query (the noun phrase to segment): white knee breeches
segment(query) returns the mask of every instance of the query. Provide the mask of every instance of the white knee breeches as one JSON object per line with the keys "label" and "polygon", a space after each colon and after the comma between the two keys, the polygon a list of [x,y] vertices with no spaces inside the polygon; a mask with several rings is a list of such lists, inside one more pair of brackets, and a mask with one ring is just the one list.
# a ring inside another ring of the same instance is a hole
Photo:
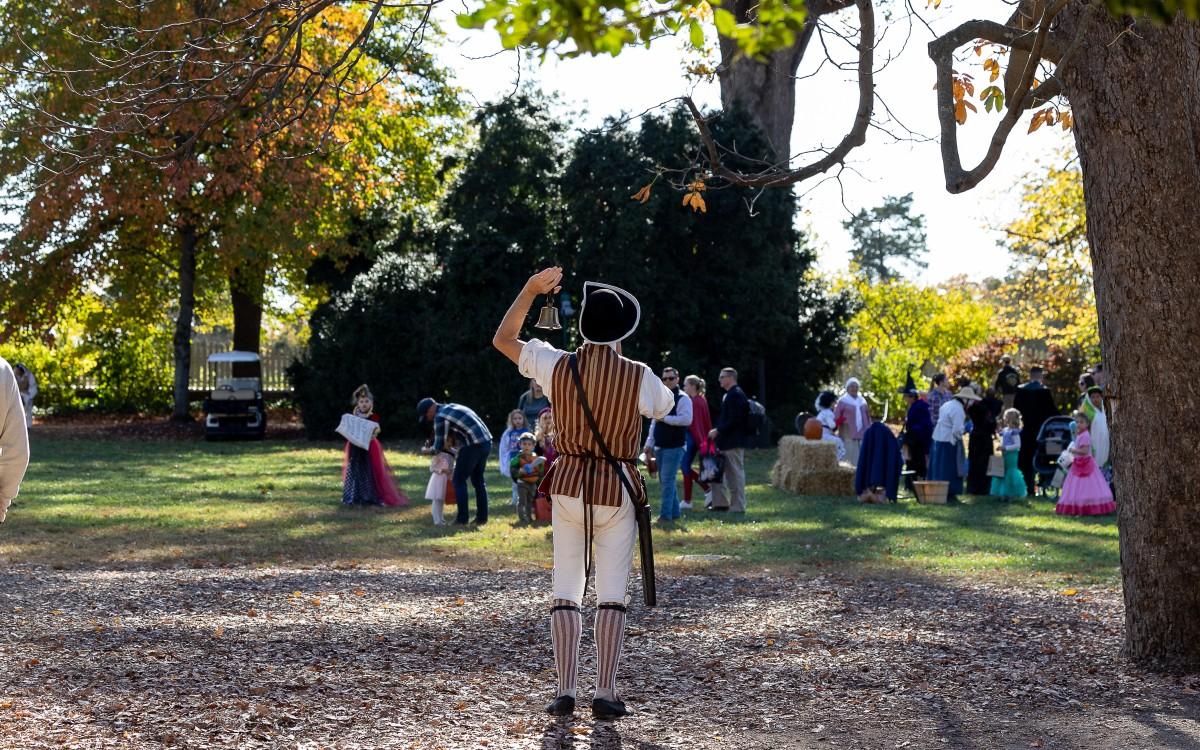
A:
{"label": "white knee breeches", "polygon": [[[637,532],[633,503],[626,495],[620,508],[595,506],[592,518],[593,542],[593,567],[597,602],[625,603],[627,584]],[[558,495],[553,495],[553,598],[582,603],[585,586],[585,516],[589,511],[580,498]]]}

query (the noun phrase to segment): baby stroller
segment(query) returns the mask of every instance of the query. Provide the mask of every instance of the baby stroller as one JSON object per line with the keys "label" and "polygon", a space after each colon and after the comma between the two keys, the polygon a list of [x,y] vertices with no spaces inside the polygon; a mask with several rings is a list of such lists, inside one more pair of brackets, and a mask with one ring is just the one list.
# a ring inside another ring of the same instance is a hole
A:
{"label": "baby stroller", "polygon": [[1073,419],[1068,416],[1055,416],[1047,419],[1039,429],[1032,464],[1036,474],[1040,495],[1044,497],[1050,496],[1049,491],[1053,488],[1053,498],[1058,496],[1058,486],[1053,486],[1053,481],[1057,472],[1064,471],[1058,464],[1058,459],[1073,439]]}

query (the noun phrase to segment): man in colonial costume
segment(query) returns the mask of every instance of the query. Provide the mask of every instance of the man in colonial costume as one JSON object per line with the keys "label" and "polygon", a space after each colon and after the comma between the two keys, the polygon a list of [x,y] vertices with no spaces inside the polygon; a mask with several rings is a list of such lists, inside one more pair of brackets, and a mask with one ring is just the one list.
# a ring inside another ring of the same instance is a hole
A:
{"label": "man in colonial costume", "polygon": [[[640,307],[634,296],[619,288],[592,282],[585,282],[578,324],[584,344],[572,355],[540,340],[521,341],[521,327],[532,304],[538,296],[560,290],[562,268],[552,267],[530,277],[499,326],[492,343],[519,367],[520,373],[541,383],[555,410],[557,458],[543,483],[553,502],[553,600],[551,608],[551,635],[558,678],[557,695],[546,711],[555,716],[571,715],[576,705],[578,649],[583,628],[580,610],[589,571],[594,568],[597,606],[594,625],[597,650],[597,683],[591,710],[596,719],[616,719],[629,713],[616,693],[616,674],[624,639],[628,576],[637,532],[634,503],[645,503],[645,489],[634,465],[640,446],[642,418],[661,419],[671,412],[675,401],[671,392],[647,366],[620,356],[620,342],[634,332],[640,319]],[[605,447],[601,448],[585,413],[581,388]],[[627,481],[623,481],[605,457],[604,448],[615,458]]]}

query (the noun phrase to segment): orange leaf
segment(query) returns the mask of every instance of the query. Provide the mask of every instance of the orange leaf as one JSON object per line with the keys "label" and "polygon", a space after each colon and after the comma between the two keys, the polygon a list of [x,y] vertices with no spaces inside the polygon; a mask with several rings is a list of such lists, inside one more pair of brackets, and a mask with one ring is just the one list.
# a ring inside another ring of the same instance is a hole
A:
{"label": "orange leaf", "polygon": [[955,116],[956,122],[960,125],[964,124],[966,120],[966,114],[965,101],[961,100],[955,105]]}

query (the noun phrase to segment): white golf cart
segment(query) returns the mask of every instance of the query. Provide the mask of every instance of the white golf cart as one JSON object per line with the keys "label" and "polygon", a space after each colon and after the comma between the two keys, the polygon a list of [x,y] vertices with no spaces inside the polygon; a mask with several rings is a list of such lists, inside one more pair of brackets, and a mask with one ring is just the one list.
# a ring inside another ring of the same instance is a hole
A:
{"label": "white golf cart", "polygon": [[[261,439],[265,438],[266,422],[266,412],[263,398],[261,377],[218,377],[216,386],[204,401],[205,435],[207,440],[235,438]],[[207,362],[215,365],[224,373],[232,374],[232,365],[236,363],[257,363],[261,360],[257,353],[241,351],[218,352],[209,356]]]}

